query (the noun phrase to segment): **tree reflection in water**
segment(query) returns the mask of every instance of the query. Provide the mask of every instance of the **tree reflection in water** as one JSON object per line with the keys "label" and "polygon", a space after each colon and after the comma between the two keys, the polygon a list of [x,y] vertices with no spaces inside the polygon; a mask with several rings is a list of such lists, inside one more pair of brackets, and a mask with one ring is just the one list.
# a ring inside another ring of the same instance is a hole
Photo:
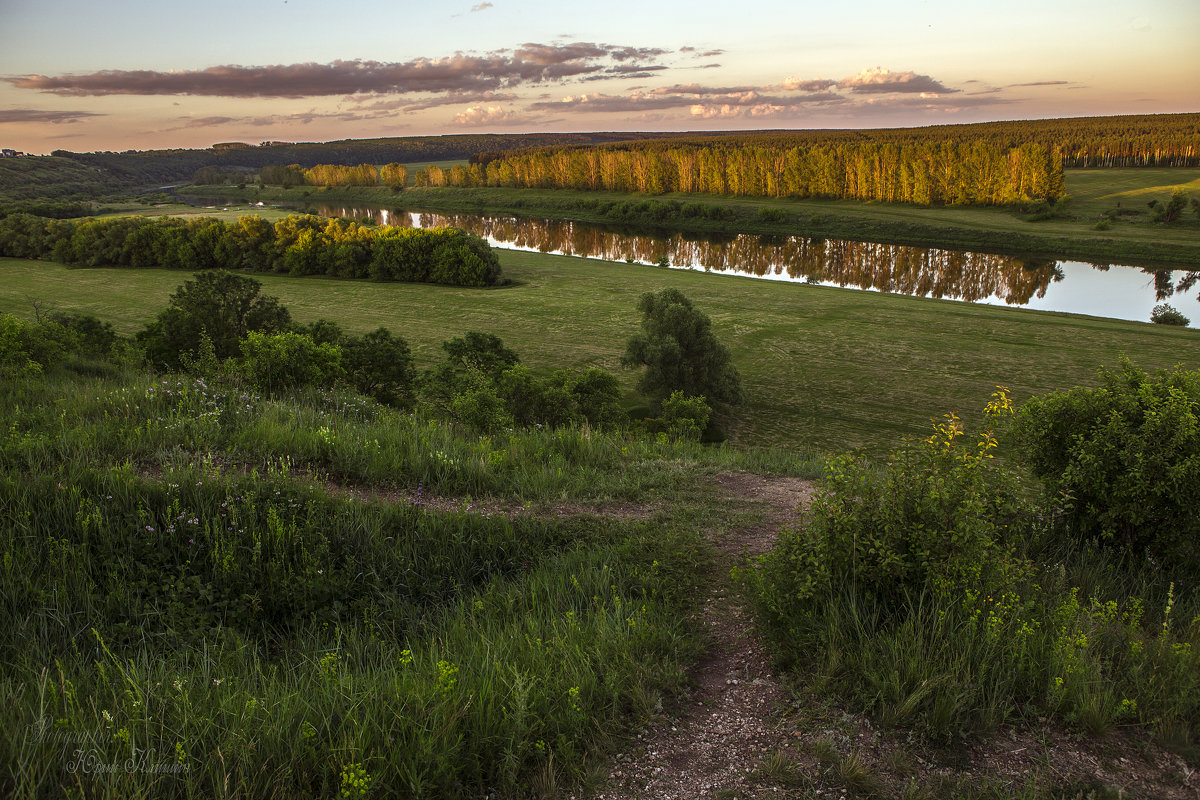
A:
{"label": "tree reflection in water", "polygon": [[[330,207],[316,210],[322,215],[354,218],[371,217],[379,224],[427,228],[447,225],[465,229],[507,247],[616,261],[635,262],[808,283],[817,283],[903,294],[977,302],[995,297],[1010,305],[1023,305],[1044,296],[1050,283],[1064,280],[1064,272],[1056,261],[964,251],[856,241],[789,236],[740,234],[690,235],[669,232],[649,233],[588,223],[506,217]],[[1185,273],[1176,285],[1171,272],[1146,270],[1153,277],[1158,300],[1189,289],[1200,280],[1200,272]],[[1109,265],[1092,265],[1106,271]]]}

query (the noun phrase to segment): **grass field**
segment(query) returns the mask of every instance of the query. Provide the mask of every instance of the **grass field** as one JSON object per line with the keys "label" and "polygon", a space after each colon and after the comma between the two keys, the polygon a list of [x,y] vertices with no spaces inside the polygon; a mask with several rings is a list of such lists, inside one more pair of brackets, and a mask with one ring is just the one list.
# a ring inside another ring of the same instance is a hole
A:
{"label": "grass field", "polygon": [[[1008,385],[1019,399],[1058,388],[1093,383],[1099,365],[1115,365],[1124,353],[1145,368],[1200,365],[1200,332],[1141,323],[803,285],[780,285],[748,279],[531,253],[499,251],[505,273],[516,285],[488,290],[261,275],[265,292],[279,296],[300,322],[330,317],[354,333],[385,326],[409,342],[421,368],[441,358],[440,343],[471,329],[496,333],[534,368],[598,366],[618,373],[631,393],[635,374],[619,369],[624,343],[640,323],[636,303],[642,292],[676,286],[712,318],[720,339],[729,345],[749,391],[749,404],[728,430],[733,442],[746,445],[800,446],[835,452],[859,446],[880,455],[905,435],[924,435],[931,419],[951,411],[966,415],[977,411],[997,384]],[[187,274],[162,270],[71,270],[53,263],[4,259],[0,261],[0,310],[28,318],[33,314],[32,300],[62,310],[93,313],[130,335],[155,316]]]}

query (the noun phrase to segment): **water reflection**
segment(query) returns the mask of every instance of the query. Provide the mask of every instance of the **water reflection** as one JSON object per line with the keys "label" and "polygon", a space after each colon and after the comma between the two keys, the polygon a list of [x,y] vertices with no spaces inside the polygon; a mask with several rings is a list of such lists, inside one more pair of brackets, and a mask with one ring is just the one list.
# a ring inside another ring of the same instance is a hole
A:
{"label": "water reflection", "polygon": [[[772,235],[687,236],[677,233],[645,234],[584,223],[496,216],[399,211],[370,208],[323,207],[315,210],[321,215],[373,220],[376,224],[425,228],[450,225],[471,231],[498,247],[743,275],[784,281],[803,282],[974,302],[1017,305],[1146,321],[1155,302],[1173,296],[1178,290],[1172,272],[1107,266],[1024,258],[964,251],[844,240]],[[1194,319],[1193,326],[1200,322],[1200,308],[1190,297],[1180,296],[1173,302]],[[1072,277],[1070,294],[1056,288],[1069,271]]]}

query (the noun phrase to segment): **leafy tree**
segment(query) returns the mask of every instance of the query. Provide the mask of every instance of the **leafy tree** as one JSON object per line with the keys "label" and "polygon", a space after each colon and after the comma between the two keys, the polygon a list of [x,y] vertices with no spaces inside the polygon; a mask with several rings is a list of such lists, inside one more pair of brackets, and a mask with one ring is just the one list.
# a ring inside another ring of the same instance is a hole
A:
{"label": "leafy tree", "polygon": [[621,363],[628,367],[647,367],[636,387],[657,405],[677,390],[693,396],[701,396],[713,403],[739,404],[744,401],[744,392],[739,374],[731,362],[729,350],[713,335],[710,318],[699,310],[678,290],[669,288],[643,295],[637,308],[643,312],[642,329],[629,340]]}
{"label": "leafy tree", "polygon": [[137,336],[152,363],[173,368],[180,366],[182,353],[193,354],[199,347],[202,335],[207,334],[218,358],[235,357],[240,351],[240,343],[250,331],[273,333],[284,331],[290,323],[290,313],[275,297],[260,295],[261,282],[225,271],[210,271],[196,274],[193,280],[185,282],[171,297],[167,308]]}
{"label": "leafy tree", "polygon": [[294,325],[292,329],[296,332],[309,336],[315,342],[319,344],[329,344],[342,345],[346,337],[340,325],[334,321],[325,318],[321,318],[306,325]]}
{"label": "leafy tree", "polygon": [[1156,222],[1171,223],[1177,220],[1189,203],[1187,197],[1183,190],[1175,189],[1168,202],[1164,204],[1157,201],[1150,201],[1151,219]]}
{"label": "leafy tree", "polygon": [[443,348],[447,353],[449,362],[480,370],[493,378],[498,378],[503,371],[519,363],[519,358],[516,352],[504,346],[501,339],[494,335],[471,330],[464,335],[443,343]]}
{"label": "leafy tree", "polygon": [[660,421],[666,433],[676,438],[698,441],[707,427],[711,414],[711,409],[702,397],[693,397],[677,390],[662,403]]}
{"label": "leafy tree", "polygon": [[343,363],[349,381],[357,391],[388,404],[407,402],[411,397],[416,380],[416,374],[410,349],[402,338],[393,336],[387,329],[383,327],[359,337],[347,337],[342,342]]}

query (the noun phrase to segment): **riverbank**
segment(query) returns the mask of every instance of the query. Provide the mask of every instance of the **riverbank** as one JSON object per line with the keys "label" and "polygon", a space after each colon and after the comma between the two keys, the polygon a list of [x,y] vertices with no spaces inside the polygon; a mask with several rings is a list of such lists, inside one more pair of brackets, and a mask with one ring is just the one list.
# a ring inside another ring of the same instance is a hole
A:
{"label": "riverbank", "polygon": [[1151,222],[1148,202],[1165,202],[1176,187],[1200,197],[1200,169],[1067,170],[1067,189],[1072,199],[1054,211],[967,207],[937,207],[821,200],[783,200],[685,195],[654,196],[560,190],[410,188],[398,193],[384,188],[193,187],[197,195],[260,202],[284,203],[300,208],[340,204],[467,213],[503,214],[608,224],[709,236],[743,233],[849,239],[872,242],[970,250],[1004,255],[1179,269],[1200,269],[1200,219],[1190,210],[1172,225]]}

